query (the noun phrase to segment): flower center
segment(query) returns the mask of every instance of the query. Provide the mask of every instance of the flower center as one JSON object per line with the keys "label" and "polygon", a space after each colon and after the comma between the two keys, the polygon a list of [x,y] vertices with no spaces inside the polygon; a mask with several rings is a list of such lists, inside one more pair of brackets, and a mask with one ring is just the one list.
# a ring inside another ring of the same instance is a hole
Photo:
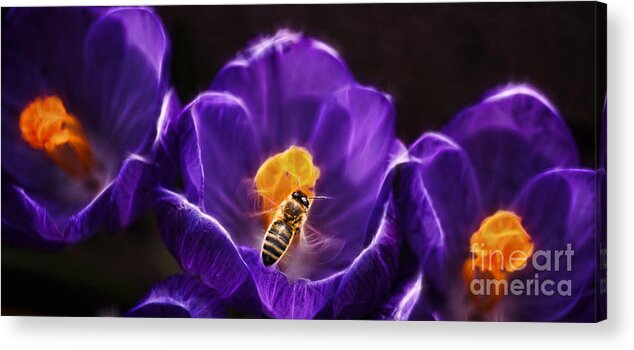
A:
{"label": "flower center", "polygon": [[521,224],[521,218],[512,212],[501,210],[483,220],[479,229],[470,237],[470,247],[471,257],[465,261],[463,268],[463,279],[470,292],[471,300],[478,311],[489,311],[500,301],[503,296],[500,289],[492,288],[490,294],[476,296],[471,291],[473,279],[484,279],[501,281],[506,279],[510,273],[525,268],[528,260],[533,253],[534,245],[531,241],[531,237],[525,230]]}
{"label": "flower center", "polygon": [[55,95],[42,98],[38,97],[26,106],[20,115],[19,126],[22,137],[30,146],[44,152],[64,171],[73,178],[84,179],[92,175],[95,164],[93,153],[87,138],[78,119],[67,112],[60,98]]}
{"label": "flower center", "polygon": [[294,191],[300,189],[310,197],[315,195],[314,189],[316,182],[320,175],[320,169],[314,165],[312,156],[306,148],[296,146],[292,146],[283,152],[274,155],[268,158],[260,167],[257,172],[254,180],[257,193],[262,197],[262,210],[265,214],[265,220],[264,225],[268,227],[273,217],[278,206]]}

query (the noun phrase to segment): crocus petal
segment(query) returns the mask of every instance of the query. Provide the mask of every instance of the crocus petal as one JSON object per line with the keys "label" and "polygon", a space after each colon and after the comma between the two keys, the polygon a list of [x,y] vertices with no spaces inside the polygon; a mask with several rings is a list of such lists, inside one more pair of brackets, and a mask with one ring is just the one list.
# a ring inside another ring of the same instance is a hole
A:
{"label": "crocus petal", "polygon": [[157,136],[154,142],[153,149],[154,158],[161,175],[159,176],[161,185],[168,188],[173,187],[177,181],[180,174],[179,169],[178,135],[178,131],[176,126],[181,110],[181,104],[175,91],[170,89],[164,96],[160,114],[157,124]]}
{"label": "crocus petal", "polygon": [[386,299],[380,306],[376,308],[372,319],[393,320],[420,320],[425,318],[418,311],[420,300],[422,295],[423,277],[418,259],[413,252],[405,246],[401,250],[400,264],[395,282]]}
{"label": "crocus petal", "polygon": [[396,185],[396,181],[405,165],[399,164],[390,170],[384,181],[371,214],[367,232],[372,239],[359,255],[343,273],[342,279],[333,301],[333,318],[356,319],[368,317],[373,310],[390,298],[391,287],[399,274],[399,268],[404,268],[402,261],[400,260],[403,237],[397,226],[397,215],[399,215],[395,205],[401,200],[399,192],[394,195],[393,189]]}
{"label": "crocus petal", "polygon": [[[410,156],[418,165],[417,174],[419,178],[414,180],[411,188],[414,200],[421,192],[425,196],[418,199],[427,201],[432,217],[426,218],[437,223],[424,225],[421,227],[440,227],[442,230],[412,231],[410,236],[415,250],[428,246],[438,245],[445,255],[454,257],[467,255],[469,251],[469,238],[476,228],[475,226],[482,217],[481,198],[477,182],[468,157],[460,146],[442,134],[426,133],[417,140],[410,148]],[[424,220],[423,216],[416,220]],[[416,237],[417,233],[424,236]]]}
{"label": "crocus petal", "polygon": [[388,170],[395,166],[402,163],[409,161],[409,150],[402,141],[396,139],[393,143],[389,153],[389,163]]}
{"label": "crocus petal", "polygon": [[423,312],[428,315],[417,317],[428,319],[432,313],[450,313],[449,309],[456,293],[463,290],[460,274],[461,268],[469,253],[469,239],[482,215],[479,191],[468,157],[458,145],[442,134],[428,133],[420,137],[410,148],[410,162],[404,164],[400,180],[401,186],[398,190],[402,193],[398,208],[401,215],[401,224],[407,235],[409,246],[418,256],[423,273],[424,283],[422,299],[433,308]]}
{"label": "crocus petal", "polygon": [[356,86],[352,86],[337,91],[325,104],[313,134],[309,147],[315,158],[315,163],[323,171],[316,187],[317,194],[332,197],[325,205],[315,206],[311,211],[308,223],[313,223],[323,234],[343,240],[345,244],[340,255],[328,265],[341,268],[348,265],[358,254],[364,244],[367,223],[386,171],[394,151],[394,108],[390,98],[374,89]]}
{"label": "crocus petal", "polygon": [[110,206],[109,219],[106,224],[112,232],[113,231],[127,226],[150,208],[154,193],[159,180],[157,175],[158,171],[155,164],[150,160],[134,154],[128,157],[124,162],[115,181],[112,185],[111,197],[112,205]]}
{"label": "crocus petal", "polygon": [[254,43],[241,55],[225,66],[214,80],[210,89],[218,91],[227,91],[242,99],[251,112],[256,129],[260,131],[260,141],[265,151],[275,153],[282,151],[292,144],[301,144],[306,142],[316,121],[321,103],[328,95],[351,82],[352,78],[346,66],[334,50],[323,43],[304,37],[300,34],[283,30],[271,37],[266,37]]}
{"label": "crocus petal", "polygon": [[191,204],[183,197],[177,194],[164,190],[159,193],[157,208],[157,216],[163,241],[185,272],[197,277],[206,285],[214,289],[220,298],[234,301],[232,307],[241,312],[252,314],[259,309],[259,303],[255,286],[246,265],[226,230],[213,218],[201,212],[199,208]]}
{"label": "crocus petal", "polygon": [[541,93],[528,85],[510,85],[492,93],[480,103],[461,112],[443,131],[464,148],[471,159],[480,185],[484,208],[489,212],[493,212],[508,205],[527,180],[547,169],[558,167],[574,167],[578,165],[578,156],[574,141],[569,130],[557,111]]}
{"label": "crocus petal", "polygon": [[187,275],[177,275],[171,277],[155,286],[147,296],[137,305],[126,314],[130,317],[177,318],[223,318],[228,316],[222,301],[218,296],[216,292],[203,284],[195,278]]}
{"label": "crocus petal", "polygon": [[162,76],[165,62],[165,58],[169,53],[169,45],[167,36],[163,28],[159,17],[150,8],[116,8],[108,11],[108,16],[121,22],[125,27],[126,40],[129,44],[138,48],[144,55],[155,70],[157,76]]}
{"label": "crocus petal", "polygon": [[[84,123],[90,138],[98,149],[102,145],[113,153],[113,158],[128,153],[147,153],[155,137],[156,123],[161,111],[161,105],[166,87],[161,75],[162,63],[166,55],[168,43],[160,21],[151,10],[143,8],[122,8],[109,11],[92,26],[84,42],[83,51],[83,81],[85,87],[80,114],[91,120]],[[151,44],[146,41],[150,39],[157,41]]]}
{"label": "crocus petal", "polygon": [[[349,178],[350,182],[362,182],[369,176],[375,173],[377,169],[385,169],[387,155],[394,139],[394,106],[390,97],[372,88],[353,85],[336,91],[323,107],[321,113],[310,142],[310,148],[314,149],[316,162],[328,168],[332,168],[338,165],[342,167],[341,174]],[[349,158],[352,164],[344,163]]]}
{"label": "crocus petal", "polygon": [[275,268],[264,267],[261,261],[261,252],[251,248],[244,248],[242,254],[252,274],[257,287],[260,298],[266,314],[275,318],[306,319],[312,319],[326,306],[334,293],[341,279],[341,275],[335,275],[322,280],[312,281],[305,279],[300,279],[291,282],[285,275]]}
{"label": "crocus petal", "polygon": [[56,222],[48,213],[47,209],[43,207],[21,188],[7,181],[9,176],[3,174],[2,191],[2,243],[24,248],[48,250],[60,248],[65,244],[78,242],[90,236],[103,224],[110,199],[112,187],[108,187],[103,191],[90,203],[79,212],[69,217],[62,223]]}
{"label": "crocus petal", "polygon": [[[517,278],[532,278],[538,273],[540,281],[554,280],[555,287],[549,285],[547,289],[554,289],[554,295],[550,296],[542,292],[538,295],[508,295],[506,301],[507,313],[512,319],[526,321],[555,321],[569,318],[580,321],[587,317],[594,319],[594,284],[596,259],[595,250],[597,229],[596,222],[596,171],[575,169],[560,169],[546,172],[532,179],[522,191],[512,205],[512,209],[522,217],[524,227],[531,236],[535,246],[535,251],[546,251],[550,256],[550,268],[539,268],[546,265],[546,258],[542,256],[535,262],[529,263],[527,268],[519,273]],[[558,282],[569,280],[572,287],[571,296],[561,296],[556,289]],[[573,253],[568,260],[568,255],[557,256],[556,251],[565,253],[569,244]],[[591,299],[589,314],[583,312],[589,309],[584,303]]]}
{"label": "crocus petal", "polygon": [[203,211],[217,219],[239,243],[250,244],[254,233],[261,231],[261,222],[257,221],[254,202],[255,198],[252,179],[262,160],[249,112],[240,100],[229,94],[208,92],[201,95],[186,108],[179,121],[180,139],[181,170],[188,199],[193,203],[200,206]]}

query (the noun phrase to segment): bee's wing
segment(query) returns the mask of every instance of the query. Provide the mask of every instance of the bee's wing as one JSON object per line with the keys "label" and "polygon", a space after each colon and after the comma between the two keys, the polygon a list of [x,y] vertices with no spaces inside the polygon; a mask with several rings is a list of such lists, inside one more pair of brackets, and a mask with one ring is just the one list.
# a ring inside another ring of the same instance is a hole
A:
{"label": "bee's wing", "polygon": [[341,238],[330,237],[309,224],[304,224],[302,235],[300,233],[300,243],[303,249],[308,255],[313,256],[318,264],[325,264],[330,262],[339,256],[343,248],[344,242]]}
{"label": "bee's wing", "polygon": [[300,235],[292,240],[291,245],[285,256],[280,262],[282,269],[289,280],[293,280],[304,277],[311,271],[320,266],[327,267],[342,251],[344,241],[340,239],[330,237],[308,224],[304,224]]}
{"label": "bee's wing", "polygon": [[247,216],[251,218],[256,217],[260,217],[269,214],[271,214],[278,210],[278,208],[272,208],[272,209],[261,211],[254,210],[254,211],[247,213]]}
{"label": "bee's wing", "polygon": [[[255,217],[259,217],[271,214],[278,210],[282,202],[278,202],[269,197],[266,193],[260,192],[253,188],[250,194],[249,200],[252,206],[252,210],[251,210],[246,214],[251,218]],[[263,207],[263,203],[268,203],[271,208],[267,210],[259,210],[259,208]],[[248,181],[244,180],[245,184],[248,184],[250,180]]]}

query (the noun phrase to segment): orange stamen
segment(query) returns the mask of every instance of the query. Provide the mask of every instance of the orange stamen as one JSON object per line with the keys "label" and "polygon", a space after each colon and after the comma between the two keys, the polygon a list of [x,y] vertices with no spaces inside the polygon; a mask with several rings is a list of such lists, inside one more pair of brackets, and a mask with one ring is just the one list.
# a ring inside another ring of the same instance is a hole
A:
{"label": "orange stamen", "polygon": [[314,165],[312,155],[303,147],[292,146],[285,151],[272,156],[265,161],[260,167],[257,172],[254,181],[257,193],[262,197],[262,209],[265,214],[265,226],[269,225],[275,213],[275,209],[294,191],[300,189],[309,196],[315,196],[314,189],[316,182],[320,175],[319,168]]}
{"label": "orange stamen", "polygon": [[[483,220],[479,229],[470,237],[470,248],[471,256],[463,265],[462,276],[469,290],[469,285],[474,278],[503,280],[507,278],[510,273],[524,268],[529,258],[533,253],[534,245],[531,241],[531,237],[525,230],[521,224],[521,218],[510,211],[499,211]],[[503,295],[494,294],[485,297],[471,295],[473,304],[481,311],[487,311],[494,307],[501,299]]]}
{"label": "orange stamen", "polygon": [[23,139],[32,147],[43,151],[62,169],[69,175],[75,178],[84,178],[92,174],[95,163],[91,147],[78,119],[67,112],[60,98],[55,95],[42,98],[38,97],[26,106],[20,115],[19,126]]}

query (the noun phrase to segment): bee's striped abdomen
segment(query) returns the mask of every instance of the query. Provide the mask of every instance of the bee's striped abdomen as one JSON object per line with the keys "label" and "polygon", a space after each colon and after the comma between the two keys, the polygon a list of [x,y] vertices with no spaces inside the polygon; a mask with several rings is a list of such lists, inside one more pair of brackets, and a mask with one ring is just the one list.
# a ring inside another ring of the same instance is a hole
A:
{"label": "bee's striped abdomen", "polygon": [[265,266],[269,266],[278,261],[287,249],[293,234],[291,229],[287,224],[279,220],[275,220],[270,226],[265,237],[262,250],[262,258]]}

